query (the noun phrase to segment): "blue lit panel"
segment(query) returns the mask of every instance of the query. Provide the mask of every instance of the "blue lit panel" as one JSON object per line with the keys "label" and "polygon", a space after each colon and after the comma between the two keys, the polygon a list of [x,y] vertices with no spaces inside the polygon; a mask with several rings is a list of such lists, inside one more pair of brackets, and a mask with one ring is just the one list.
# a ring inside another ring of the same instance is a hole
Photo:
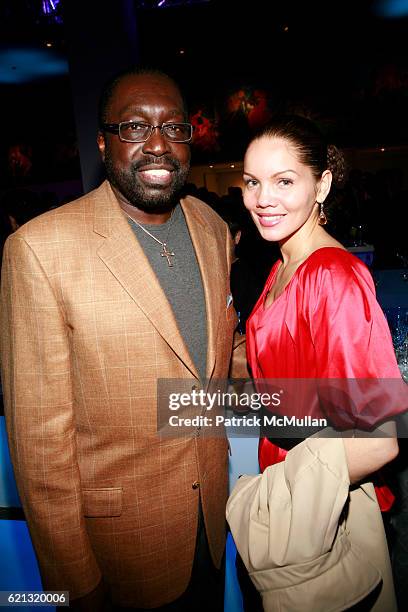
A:
{"label": "blue lit panel", "polygon": [[226,564],[225,589],[224,608],[225,612],[243,612],[243,604],[242,597],[235,568],[236,550],[235,544],[230,533],[229,533],[227,538],[226,547]]}
{"label": "blue lit panel", "polygon": [[0,50],[0,83],[25,83],[37,80],[42,78],[56,76],[68,73],[68,62],[51,49],[18,48],[8,49]]}
{"label": "blue lit panel", "polygon": [[0,507],[19,507],[21,504],[15,483],[13,470],[10,459],[4,417],[0,417]]}
{"label": "blue lit panel", "polygon": [[375,12],[378,16],[390,18],[408,17],[408,0],[377,0],[374,8]]}
{"label": "blue lit panel", "polygon": [[[42,587],[37,563],[25,521],[18,521],[0,520],[0,590],[5,591],[41,591]],[[53,612],[56,608],[52,606],[18,606],[19,612]],[[16,605],[12,607],[1,607],[2,611],[11,611],[16,609]]]}

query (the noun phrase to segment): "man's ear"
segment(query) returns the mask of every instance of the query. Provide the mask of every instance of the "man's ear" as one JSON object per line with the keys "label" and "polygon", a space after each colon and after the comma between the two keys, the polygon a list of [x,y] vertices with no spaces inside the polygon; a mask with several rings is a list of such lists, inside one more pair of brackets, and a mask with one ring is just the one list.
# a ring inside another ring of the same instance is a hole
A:
{"label": "man's ear", "polygon": [[105,138],[103,132],[99,131],[97,137],[97,145],[99,149],[103,163],[105,160],[105,149],[106,145]]}
{"label": "man's ear", "polygon": [[325,170],[322,174],[321,179],[320,179],[316,196],[316,201],[320,202],[324,202],[329,193],[331,187],[332,181],[332,174],[330,170]]}

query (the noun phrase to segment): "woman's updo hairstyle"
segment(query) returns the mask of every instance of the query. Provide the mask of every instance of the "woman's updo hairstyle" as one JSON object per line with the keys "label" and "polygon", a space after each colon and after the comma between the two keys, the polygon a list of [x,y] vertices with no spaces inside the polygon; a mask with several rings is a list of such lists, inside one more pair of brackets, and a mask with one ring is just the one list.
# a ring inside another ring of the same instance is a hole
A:
{"label": "woman's updo hairstyle", "polygon": [[277,115],[264,127],[256,134],[253,140],[259,139],[263,137],[274,138],[280,138],[289,142],[296,150],[300,162],[308,166],[317,180],[319,180],[323,172],[328,169],[332,172],[334,185],[338,187],[342,186],[346,177],[346,164],[342,153],[333,145],[328,145],[323,135],[315,123],[304,117],[297,115]]}

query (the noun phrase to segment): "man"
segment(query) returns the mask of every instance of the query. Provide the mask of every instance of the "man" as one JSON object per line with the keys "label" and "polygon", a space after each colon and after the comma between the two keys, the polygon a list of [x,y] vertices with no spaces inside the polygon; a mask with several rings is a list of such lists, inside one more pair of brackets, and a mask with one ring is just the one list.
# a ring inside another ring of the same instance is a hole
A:
{"label": "man", "polygon": [[226,440],[201,436],[198,430],[188,437],[161,438],[157,435],[156,404],[158,378],[190,379],[192,390],[199,387],[203,379],[227,377],[236,317],[229,298],[230,239],[227,226],[205,204],[189,196],[179,203],[179,192],[189,172],[191,132],[181,94],[171,78],[155,71],[136,71],[121,75],[109,85],[102,96],[98,144],[109,179],[88,195],[37,218],[22,227],[6,244],[2,276],[2,367],[9,440],[16,478],[46,590],[69,590],[74,609],[102,610],[108,599],[117,607],[179,610],[222,609],[222,573],[220,569],[224,546],[224,521],[227,490],[227,461]]}

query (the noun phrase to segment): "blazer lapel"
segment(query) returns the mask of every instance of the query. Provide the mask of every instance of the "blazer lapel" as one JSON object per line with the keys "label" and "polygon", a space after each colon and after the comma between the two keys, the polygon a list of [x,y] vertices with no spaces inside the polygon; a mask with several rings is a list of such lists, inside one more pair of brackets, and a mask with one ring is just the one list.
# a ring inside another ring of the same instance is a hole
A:
{"label": "blazer lapel", "polygon": [[202,215],[192,199],[187,196],[181,203],[197,258],[202,278],[205,299],[207,318],[208,345],[207,352],[207,378],[211,378],[215,363],[216,353],[216,343],[220,313],[222,308],[222,300],[225,299],[223,288],[220,284],[219,264],[218,263],[219,251],[217,247],[216,237],[207,225]]}
{"label": "blazer lapel", "polygon": [[198,378],[198,373],[180,333],[171,307],[144,253],[123,214],[109,183],[105,182],[100,188],[95,207],[94,231],[106,238],[98,250],[98,255],[130,296],[149,319],[158,332],[179,357],[194,376]]}

